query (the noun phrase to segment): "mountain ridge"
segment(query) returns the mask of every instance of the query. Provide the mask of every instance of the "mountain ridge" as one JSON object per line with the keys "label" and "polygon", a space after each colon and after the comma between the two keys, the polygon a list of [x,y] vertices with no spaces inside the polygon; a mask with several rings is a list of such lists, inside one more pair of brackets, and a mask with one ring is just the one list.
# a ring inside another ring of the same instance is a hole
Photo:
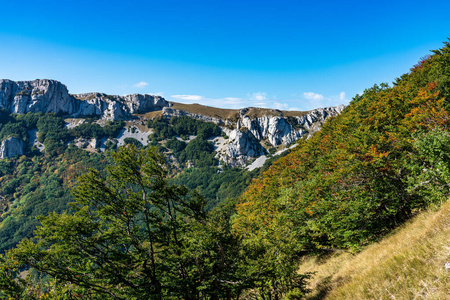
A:
{"label": "mountain ridge", "polygon": [[[321,108],[305,112],[284,111],[273,109],[251,107],[240,109],[225,109],[194,104],[185,104],[167,101],[161,96],[145,94],[134,94],[121,96],[95,92],[76,94],[70,94],[66,86],[57,80],[43,79],[38,79],[31,81],[14,81],[6,79],[0,79],[0,109],[10,114],[42,113],[53,113],[80,120],[72,122],[66,126],[73,128],[83,123],[85,118],[90,117],[100,118],[97,123],[103,127],[108,121],[124,120],[129,121],[138,120],[130,138],[135,132],[142,133],[137,125],[144,124],[157,117],[171,118],[187,116],[201,121],[217,123],[227,138],[226,145],[216,145],[219,150],[217,155],[220,160],[232,165],[238,165],[242,166],[252,160],[268,153],[274,149],[276,153],[280,147],[286,148],[301,138],[306,137],[318,130],[326,119],[337,115],[343,110],[344,106]],[[24,153],[24,143],[15,142],[13,143],[2,143],[2,158],[9,157],[8,153]],[[149,142],[140,135],[138,139],[145,145]],[[99,141],[87,141],[82,143],[90,143],[95,146]]]}

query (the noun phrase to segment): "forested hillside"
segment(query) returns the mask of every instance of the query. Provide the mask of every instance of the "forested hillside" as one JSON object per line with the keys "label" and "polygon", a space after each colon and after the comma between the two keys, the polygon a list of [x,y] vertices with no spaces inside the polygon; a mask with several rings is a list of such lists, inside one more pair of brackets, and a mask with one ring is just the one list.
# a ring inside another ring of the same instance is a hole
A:
{"label": "forested hillside", "polygon": [[[68,209],[67,203],[73,201],[70,189],[74,186],[77,176],[86,172],[90,167],[103,171],[110,160],[107,153],[93,147],[86,149],[79,145],[79,140],[108,140],[105,144],[105,151],[115,151],[118,143],[115,138],[126,126],[125,121],[109,121],[101,127],[95,118],[86,118],[82,124],[72,128],[67,127],[64,117],[53,114],[30,113],[24,114],[9,114],[3,111],[0,120],[0,140],[14,138],[25,143],[23,154],[0,160],[0,251],[14,247],[23,237],[31,237],[33,231],[38,223],[36,217],[40,215],[46,215],[51,212],[61,212]],[[208,210],[227,198],[238,196],[258,173],[259,169],[252,172],[242,168],[218,167],[219,162],[215,155],[213,143],[206,139],[221,135],[221,129],[215,124],[186,117],[175,117],[169,120],[161,119],[150,120],[148,125],[154,129],[147,147],[153,146],[176,162],[171,167],[170,175],[173,181],[180,185],[186,184],[189,188],[201,190],[206,198]],[[135,138],[129,137],[124,139],[124,144],[133,144],[143,148],[143,144]],[[182,139],[178,140],[175,136],[193,136],[197,137],[188,143]],[[183,172],[186,166],[190,167]]]}
{"label": "forested hillside", "polygon": [[[54,80],[14,81],[0,79],[0,251],[14,247],[23,237],[30,237],[37,223],[36,216],[68,209],[67,203],[73,200],[70,190],[77,176],[87,171],[90,167],[100,170],[104,169],[108,160],[108,151],[114,151],[120,146],[132,144],[140,148],[155,146],[160,153],[164,153],[170,166],[168,175],[174,183],[202,191],[207,203],[206,207],[209,211],[225,199],[236,197],[241,194],[253,178],[279,156],[287,154],[291,145],[298,139],[311,134],[319,129],[324,120],[340,112],[343,107],[318,109],[310,112],[286,112],[275,110],[254,108],[238,110],[228,110],[198,105],[183,105],[167,102],[163,97],[137,94],[122,97],[97,93],[71,95],[62,83]],[[261,158],[255,166],[250,164],[257,158]]]}
{"label": "forested hillside", "polygon": [[449,128],[450,88],[450,44],[446,42],[443,48],[424,58],[407,73],[396,79],[392,85],[384,84],[376,85],[355,97],[349,106],[336,118],[327,122],[320,132],[309,139],[300,141],[298,147],[288,155],[275,162],[273,166],[260,177],[254,181],[240,198],[233,224],[234,232],[243,237],[245,243],[266,248],[268,260],[284,263],[286,256],[294,258],[313,253],[322,254],[337,250],[356,251],[381,237],[430,205],[438,205],[446,201],[449,195],[450,169],[450,137]]}
{"label": "forested hillside", "polygon": [[[215,126],[191,121],[179,123],[180,119],[155,118],[147,124],[154,130],[150,143],[155,147],[144,147],[137,141],[108,153],[105,159],[106,170],[91,170],[80,177],[73,190],[74,198],[69,211],[39,217],[40,225],[32,238],[24,239],[13,249],[0,257],[0,297],[54,299],[77,297],[93,299],[301,299],[308,296],[307,283],[315,274],[298,272],[301,261],[310,256],[322,257],[334,252],[357,253],[429,207],[438,207],[450,197],[450,43],[445,42],[442,48],[425,57],[407,73],[396,79],[392,85],[383,83],[369,88],[355,97],[339,116],[327,120],[322,129],[307,139],[300,140],[296,148],[276,161],[246,187],[241,183],[251,181],[252,174],[230,169],[204,169],[205,165],[215,160],[207,138],[217,134]],[[167,179],[177,163],[189,161],[196,166],[171,180]],[[214,194],[218,203],[208,206],[207,201],[195,187],[200,186],[208,194]],[[24,167],[4,164],[5,176],[12,176]],[[235,132],[243,135],[249,132],[255,137],[261,128],[251,127],[251,121],[246,128]],[[57,174],[55,169],[42,167],[43,174]],[[57,146],[49,156],[64,155]],[[182,143],[195,133],[195,137],[187,145]],[[22,173],[35,183],[31,173]]]}

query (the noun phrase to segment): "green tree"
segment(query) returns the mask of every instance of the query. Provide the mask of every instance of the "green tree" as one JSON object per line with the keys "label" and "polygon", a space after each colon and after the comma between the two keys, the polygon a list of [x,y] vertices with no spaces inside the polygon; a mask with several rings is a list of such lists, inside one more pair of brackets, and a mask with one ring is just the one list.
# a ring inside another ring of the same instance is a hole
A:
{"label": "green tree", "polygon": [[139,150],[134,145],[129,145],[112,154],[115,164],[107,169],[108,176],[104,177],[97,171],[91,170],[80,178],[80,182],[74,191],[75,201],[72,205],[74,213],[52,214],[46,217],[40,217],[41,226],[37,229],[33,240],[25,239],[10,254],[21,262],[55,278],[60,285],[71,285],[71,292],[93,298],[100,297],[118,299],[158,299],[176,297],[187,299],[198,299],[198,288],[201,284],[201,269],[187,250],[191,243],[192,229],[200,227],[206,216],[203,210],[204,200],[195,193],[190,193],[186,188],[169,185],[166,180],[167,171],[164,159],[154,148]]}

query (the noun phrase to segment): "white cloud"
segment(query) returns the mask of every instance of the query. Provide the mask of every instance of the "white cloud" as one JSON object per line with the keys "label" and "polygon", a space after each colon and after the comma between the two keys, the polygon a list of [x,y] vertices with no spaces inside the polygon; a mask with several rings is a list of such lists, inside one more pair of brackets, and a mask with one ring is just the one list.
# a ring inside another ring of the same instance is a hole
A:
{"label": "white cloud", "polygon": [[210,98],[199,95],[172,95],[171,97],[173,101],[183,103],[190,104],[194,102],[202,105],[211,106],[222,108],[241,108],[246,106],[242,104],[245,103],[245,99],[235,97],[215,98]]}
{"label": "white cloud", "polygon": [[321,107],[326,107],[339,105],[347,102],[345,92],[340,92],[339,94],[328,97],[318,93],[310,92],[301,93],[302,97],[287,99],[282,99],[278,100],[275,96],[271,96],[264,92],[253,92],[255,93],[250,93],[244,98],[234,97],[214,98],[198,95],[171,95],[171,101],[179,102],[188,104],[195,103],[203,105],[229,109],[239,109],[247,107],[256,107],[295,111],[306,111],[315,109]]}
{"label": "white cloud", "polygon": [[289,104],[285,103],[274,102],[273,104],[273,108],[275,109],[282,110],[289,110]]}
{"label": "white cloud", "polygon": [[250,99],[253,100],[262,101],[267,99],[267,94],[263,92],[258,92],[250,94]]}
{"label": "white cloud", "polygon": [[196,101],[200,101],[200,100],[204,99],[204,97],[199,95],[173,95],[170,97],[182,100]]}
{"label": "white cloud", "polygon": [[143,88],[147,87],[149,84],[146,82],[142,81],[133,85],[134,87],[142,89]]}
{"label": "white cloud", "polygon": [[324,96],[320,94],[318,94],[311,92],[306,92],[303,94],[305,99],[310,100],[323,100],[324,98]]}

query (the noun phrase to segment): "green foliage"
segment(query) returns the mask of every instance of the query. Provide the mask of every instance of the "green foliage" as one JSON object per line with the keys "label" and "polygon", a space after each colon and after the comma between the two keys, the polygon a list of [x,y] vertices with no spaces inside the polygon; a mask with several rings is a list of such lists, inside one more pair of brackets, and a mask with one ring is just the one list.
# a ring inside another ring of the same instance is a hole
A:
{"label": "green foliage", "polygon": [[227,280],[227,273],[219,270],[224,267],[224,247],[220,246],[221,241],[213,238],[218,234],[213,224],[208,223],[203,207],[204,201],[198,194],[189,192],[186,188],[169,185],[165,178],[167,172],[164,158],[154,149],[137,150],[136,146],[130,145],[112,154],[115,164],[108,168],[108,176],[104,177],[97,171],[93,170],[82,176],[74,192],[76,202],[72,206],[74,213],[51,214],[40,218],[42,224],[35,233],[34,241],[25,239],[9,255],[45,274],[51,275],[59,286],[71,285],[71,290],[80,294],[89,293],[89,297],[96,297],[126,299],[197,299],[203,295],[224,295],[231,292],[230,288],[223,287],[219,280],[222,272]]}
{"label": "green foliage", "polygon": [[173,137],[165,143],[165,145],[166,147],[171,149],[176,156],[178,156],[182,150],[183,151],[186,147],[186,143],[182,141],[177,140],[175,137]]}
{"label": "green foliage", "polygon": [[258,171],[249,172],[244,169],[225,167],[221,170],[216,167],[206,166],[205,167],[195,168],[190,168],[179,174],[173,179],[173,182],[178,185],[185,185],[190,189],[199,189],[201,193],[207,201],[206,209],[210,210],[214,207],[228,198],[236,198],[241,194],[250,183],[251,179],[257,175]]}
{"label": "green foliage", "polygon": [[19,267],[16,261],[7,258],[0,254],[0,299],[17,299],[17,295],[23,294],[25,287],[25,283],[23,279],[18,276],[20,272]]}
{"label": "green foliage", "polygon": [[413,158],[411,162],[408,166],[411,175],[408,179],[408,192],[420,195],[420,199],[424,200],[424,205],[435,203],[440,203],[449,196],[450,192],[450,133],[440,128],[433,129],[435,130],[420,134],[416,137],[413,143],[418,153]]}
{"label": "green foliage", "polygon": [[202,163],[206,165],[214,165],[216,161],[214,158],[214,147],[212,143],[200,137],[197,137],[189,142],[185,148],[180,154],[179,158],[181,162],[185,162],[189,160],[194,161],[200,164]]}
{"label": "green foliage", "polygon": [[143,146],[141,142],[136,139],[131,137],[128,137],[124,139],[124,143],[127,145],[133,145],[139,148],[141,148]]}
{"label": "green foliage", "polygon": [[431,203],[438,203],[448,195],[450,178],[448,153],[449,137],[449,116],[445,108],[449,100],[448,95],[439,91],[448,81],[447,71],[450,65],[450,45],[446,44],[444,48],[425,60],[416,68],[396,81],[393,88],[386,84],[376,85],[354,98],[350,105],[337,117],[326,122],[322,129],[307,140],[300,142],[298,147],[287,156],[279,160],[249,187],[240,199],[237,215],[234,220],[234,231],[244,237],[244,242],[254,246],[263,244],[269,249],[278,249],[278,256],[287,258],[333,249],[347,249],[353,251],[381,237]]}
{"label": "green foliage", "polygon": [[4,200],[0,202],[0,251],[14,247],[23,237],[31,237],[35,228],[38,223],[36,219],[37,215],[46,215],[51,211],[60,212],[68,208],[67,203],[73,200],[68,188],[73,185],[75,178],[90,166],[95,166],[99,168],[106,162],[102,154],[92,154],[74,147],[68,147],[65,152],[56,158],[45,156],[37,156],[32,158],[24,157],[17,160],[0,160],[0,199]]}
{"label": "green foliage", "polygon": [[70,138],[70,132],[65,126],[64,120],[60,117],[53,114],[45,114],[39,118],[36,125],[39,132],[38,140],[43,143],[47,146],[46,143],[51,143],[51,141],[60,141],[67,142]]}
{"label": "green foliage", "polygon": [[214,136],[220,136],[222,132],[219,126],[211,122],[206,122],[202,121],[186,116],[180,117],[172,117],[169,121],[167,118],[161,117],[150,120],[147,125],[155,131],[154,136],[167,139],[174,137],[175,135],[182,136],[195,135],[203,139],[207,139]]}
{"label": "green foliage", "polygon": [[148,127],[153,129],[154,130],[153,137],[157,138],[166,139],[170,138],[176,135],[175,131],[174,131],[172,126],[169,126],[169,121],[165,118],[161,117],[157,117],[152,120],[149,120],[147,124]]}
{"label": "green foliage", "polygon": [[81,137],[86,139],[90,139],[94,138],[99,139],[103,137],[109,138],[113,138],[117,137],[125,125],[125,122],[121,121],[110,121],[103,127],[98,124],[93,122],[89,122],[87,121],[73,128],[71,131],[74,137]]}
{"label": "green foliage", "polygon": [[[164,157],[154,148],[138,149],[131,144],[112,153],[114,164],[107,168],[106,176],[92,169],[80,177],[79,182],[74,190],[75,202],[71,204],[72,212],[53,213],[39,217],[41,224],[35,232],[33,239],[23,239],[18,247],[7,252],[6,256],[0,258],[0,286],[5,287],[0,295],[26,299],[41,298],[79,297],[93,299],[214,299],[237,298],[241,295],[257,294],[263,297],[283,297],[289,290],[298,289],[303,292],[306,276],[296,274],[296,267],[281,258],[272,262],[271,257],[276,254],[261,246],[243,245],[239,237],[233,234],[231,218],[236,212],[234,202],[229,200],[220,204],[208,215],[205,210],[205,200],[196,192],[191,192],[184,186],[170,185],[166,178],[167,170]],[[18,270],[29,269],[31,275],[24,279],[18,277]],[[50,167],[49,177],[57,169]],[[50,185],[49,190],[56,189]]]}

